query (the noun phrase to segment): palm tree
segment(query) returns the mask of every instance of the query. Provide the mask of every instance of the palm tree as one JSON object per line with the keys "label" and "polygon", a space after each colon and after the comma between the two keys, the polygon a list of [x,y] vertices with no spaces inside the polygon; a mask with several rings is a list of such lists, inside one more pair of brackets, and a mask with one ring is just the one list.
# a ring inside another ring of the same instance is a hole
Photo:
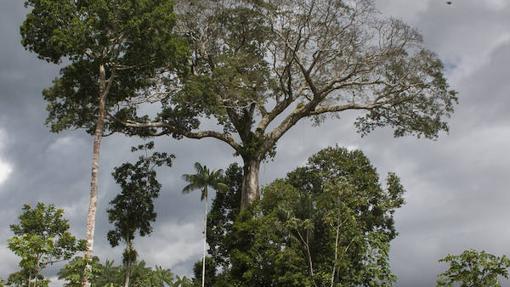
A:
{"label": "palm tree", "polygon": [[196,173],[194,174],[184,174],[183,176],[184,180],[189,183],[183,189],[183,193],[189,193],[195,190],[201,190],[201,200],[205,202],[204,225],[204,232],[203,230],[204,238],[203,250],[202,271],[202,287],[206,286],[205,285],[205,275],[206,259],[207,219],[208,197],[208,188],[211,188],[217,191],[225,191],[228,187],[222,182],[223,174],[223,170],[209,170],[206,166],[202,166],[200,163],[196,162],[194,165]]}

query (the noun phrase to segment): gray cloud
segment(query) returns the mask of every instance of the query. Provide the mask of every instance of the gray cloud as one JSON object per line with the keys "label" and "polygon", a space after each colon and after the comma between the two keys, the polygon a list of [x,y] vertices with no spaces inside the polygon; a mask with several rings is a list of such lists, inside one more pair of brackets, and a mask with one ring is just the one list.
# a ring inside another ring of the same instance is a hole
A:
{"label": "gray cloud", "polygon": [[[433,286],[437,275],[444,267],[436,261],[450,252],[456,253],[468,248],[484,249],[497,254],[510,254],[508,246],[510,231],[507,227],[510,178],[507,174],[510,169],[510,128],[508,115],[510,83],[507,79],[510,65],[510,6],[506,0],[459,0],[450,5],[441,0],[378,0],[382,12],[404,19],[415,26],[424,35],[425,43],[444,60],[451,83],[459,92],[460,104],[451,122],[451,132],[435,142],[410,138],[393,139],[390,129],[381,129],[362,139],[352,129],[352,113],[327,122],[318,129],[305,122],[301,123],[281,139],[275,160],[264,163],[261,170],[262,182],[267,183],[303,163],[312,154],[327,146],[337,144],[363,149],[383,176],[388,171],[397,171],[407,189],[407,205],[397,212],[397,225],[400,235],[392,245],[392,265],[399,278],[398,286]],[[7,163],[13,170],[0,186],[0,278],[16,269],[17,259],[7,250],[5,241],[10,235],[8,225],[14,222],[22,204],[39,201],[52,202],[64,208],[76,234],[84,237],[92,138],[79,131],[51,134],[43,124],[47,113],[40,92],[58,72],[57,67],[39,61],[20,47],[18,29],[26,11],[20,1],[1,1],[0,6],[0,104],[0,163]],[[190,274],[192,263],[200,258],[201,206],[198,194],[181,195],[181,174],[191,172],[194,161],[201,161],[214,168],[223,168],[235,159],[227,146],[213,140],[197,141],[162,138],[157,140],[158,147],[178,156],[172,168],[162,169],[160,174],[163,190],[157,204],[159,218],[152,236],[135,242],[148,263],[167,266],[182,274]],[[122,250],[110,248],[105,237],[109,227],[105,212],[108,203],[119,190],[109,175],[113,167],[132,157],[128,148],[139,141],[120,136],[105,138],[102,159],[96,251],[104,258],[119,258]]]}

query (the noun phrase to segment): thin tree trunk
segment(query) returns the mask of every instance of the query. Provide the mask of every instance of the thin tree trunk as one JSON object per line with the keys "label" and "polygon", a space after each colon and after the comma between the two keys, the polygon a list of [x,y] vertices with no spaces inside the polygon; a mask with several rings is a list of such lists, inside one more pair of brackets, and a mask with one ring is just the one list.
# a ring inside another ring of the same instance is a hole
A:
{"label": "thin tree trunk", "polygon": [[309,232],[307,229],[306,239],[306,243],[305,245],[308,259],[309,263],[310,275],[312,279],[314,286],[318,286],[317,285],[315,281],[315,276],[312,257],[310,250],[309,239]]}
{"label": "thin tree trunk", "polygon": [[129,265],[130,266],[126,266],[125,280],[124,287],[129,287],[130,282],[131,270],[131,266]]}
{"label": "thin tree trunk", "polygon": [[207,244],[207,221],[208,201],[208,197],[207,192],[206,190],[205,200],[205,204],[204,225],[204,241],[203,248],[202,277],[202,287],[205,287],[205,280],[206,264]]}
{"label": "thin tree trunk", "polygon": [[340,224],[338,224],[336,229],[335,246],[335,251],[334,262],[332,270],[331,283],[331,287],[335,286],[334,285],[336,270],[337,263],[338,259],[338,250],[339,240]]}
{"label": "thin tree trunk", "polygon": [[91,174],[89,208],[88,207],[87,222],[86,249],[84,258],[86,262],[85,276],[83,276],[82,285],[84,287],[89,287],[90,284],[88,276],[92,268],[90,264],[93,254],[93,250],[95,226],[97,204],[98,188],[98,181],[99,165],[101,141],[103,136],[106,111],[106,105],[105,101],[106,93],[106,74],[104,65],[100,65],[99,74],[99,104],[98,109],[99,111],[94,135],[93,148],[92,167]]}
{"label": "thin tree trunk", "polygon": [[310,276],[315,287],[316,286],[317,286],[315,282],[315,276],[314,272],[312,256],[310,251],[309,240],[309,231],[306,231],[306,240],[301,233],[298,228],[295,230],[298,236],[298,238],[301,242],[303,244],[303,248],[306,253],[306,258],[307,256],[309,270]]}
{"label": "thin tree trunk", "polygon": [[124,287],[129,287],[131,274],[131,270],[133,262],[131,261],[133,257],[132,256],[134,247],[133,246],[132,241],[128,239],[127,244],[127,248],[126,248],[128,252],[126,252],[128,256],[125,261],[125,270]]}
{"label": "thin tree trunk", "polygon": [[244,161],[243,174],[242,194],[241,201],[241,210],[245,209],[251,205],[256,200],[260,199],[259,177],[260,169],[260,165],[261,161],[257,159],[249,159]]}

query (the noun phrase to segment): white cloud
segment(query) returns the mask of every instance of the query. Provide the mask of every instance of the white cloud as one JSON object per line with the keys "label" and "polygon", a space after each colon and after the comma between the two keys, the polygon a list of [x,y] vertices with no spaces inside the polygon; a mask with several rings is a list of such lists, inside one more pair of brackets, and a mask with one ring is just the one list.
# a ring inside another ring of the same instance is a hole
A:
{"label": "white cloud", "polygon": [[2,161],[0,161],[0,184],[4,183],[8,178],[12,171],[12,170],[11,166],[7,163]]}
{"label": "white cloud", "polygon": [[174,267],[192,258],[199,260],[202,253],[202,228],[198,225],[191,223],[180,224],[173,222],[168,222],[162,224],[154,233],[152,238],[145,238],[140,240],[140,254],[144,254],[144,258],[150,258],[149,263],[167,267]]}
{"label": "white cloud", "polygon": [[0,185],[4,183],[9,177],[12,172],[12,166],[1,157],[1,153],[4,145],[5,140],[5,134],[1,129],[0,131]]}
{"label": "white cloud", "polygon": [[50,152],[57,153],[71,153],[76,152],[77,149],[82,147],[87,144],[84,140],[85,139],[75,136],[64,136],[58,138],[48,147],[48,151]]}
{"label": "white cloud", "polygon": [[377,0],[376,3],[378,8],[386,15],[390,15],[401,18],[407,21],[414,20],[419,13],[426,11],[430,4],[430,0],[411,1],[407,0]]}
{"label": "white cloud", "polygon": [[508,5],[508,1],[506,0],[487,0],[488,7],[491,9],[498,10],[504,9]]}
{"label": "white cloud", "polygon": [[0,246],[0,277],[2,278],[6,278],[9,273],[15,271],[18,258],[4,246]]}

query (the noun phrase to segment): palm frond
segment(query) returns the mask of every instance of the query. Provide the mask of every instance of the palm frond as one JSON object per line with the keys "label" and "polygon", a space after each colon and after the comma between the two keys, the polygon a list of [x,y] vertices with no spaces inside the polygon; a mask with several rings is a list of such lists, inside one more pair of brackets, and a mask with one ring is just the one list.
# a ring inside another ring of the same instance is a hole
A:
{"label": "palm frond", "polygon": [[193,191],[197,189],[198,189],[200,188],[196,188],[198,187],[192,183],[191,183],[187,185],[183,188],[182,192],[185,194],[191,193]]}
{"label": "palm frond", "polygon": [[219,192],[224,192],[228,190],[228,186],[222,182],[224,177],[222,169],[214,170],[209,170],[206,166],[196,162],[194,166],[196,173],[194,174],[184,174],[183,177],[184,180],[190,184],[184,187],[183,193],[189,193],[194,190],[202,190],[201,199],[202,201],[208,196],[207,192],[208,186]]}

